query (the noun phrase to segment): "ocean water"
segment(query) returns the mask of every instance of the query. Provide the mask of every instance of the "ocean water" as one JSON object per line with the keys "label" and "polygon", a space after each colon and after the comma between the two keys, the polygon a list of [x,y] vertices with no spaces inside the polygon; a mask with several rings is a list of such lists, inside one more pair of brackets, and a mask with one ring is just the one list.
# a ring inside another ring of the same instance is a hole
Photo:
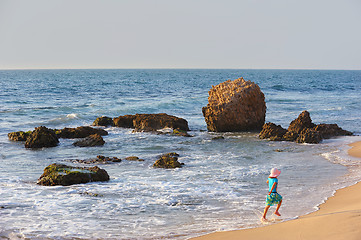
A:
{"label": "ocean water", "polygon": [[[281,169],[278,192],[282,195],[284,200],[281,208],[282,220],[287,220],[312,211],[337,189],[361,180],[360,160],[347,155],[348,143],[360,140],[361,126],[361,71],[275,70],[20,70],[16,71],[0,71],[0,239],[185,239],[215,231],[229,230],[261,226],[259,219],[263,210],[267,188],[266,180],[270,169],[276,167]],[[201,108],[207,104],[208,92],[211,87],[226,80],[242,77],[258,84],[266,97],[267,111],[266,120],[285,127],[304,110],[308,110],[314,123],[336,123],[344,129],[354,132],[355,136],[330,139],[316,145],[260,140],[255,132],[235,133],[207,133]],[[7,133],[20,130],[27,131],[42,125],[51,128],[75,127],[90,125],[99,116],[115,117],[134,113],[165,113],[184,118],[188,121],[192,138],[144,133],[132,133],[131,129],[107,127],[109,135],[104,137],[106,143],[103,147],[83,148],[72,147],[73,139],[60,139],[60,146],[37,150],[25,149],[23,143],[8,141]],[[143,158],[144,162],[125,161],[99,166],[108,172],[111,178],[109,182],[92,183],[69,186],[44,187],[36,184],[45,167],[52,163],[75,164],[70,160],[94,158],[98,155],[113,156],[121,158],[134,155]],[[168,152],[176,152],[180,154],[179,160],[185,164],[183,168],[172,170],[151,168],[158,155]],[[216,136],[224,136],[223,140],[211,140]],[[268,217],[273,218],[271,209]]]}

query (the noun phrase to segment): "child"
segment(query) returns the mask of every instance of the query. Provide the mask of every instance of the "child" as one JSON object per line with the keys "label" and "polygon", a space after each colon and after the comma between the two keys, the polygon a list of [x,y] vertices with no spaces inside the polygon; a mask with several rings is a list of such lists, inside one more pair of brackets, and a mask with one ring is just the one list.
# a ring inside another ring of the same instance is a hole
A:
{"label": "child", "polygon": [[282,215],[278,212],[278,211],[282,203],[282,197],[281,195],[277,193],[278,179],[276,178],[280,175],[281,171],[276,168],[272,168],[274,169],[271,169],[269,177],[267,181],[267,182],[269,185],[269,192],[267,196],[266,203],[266,207],[265,207],[263,216],[261,220],[264,221],[266,221],[266,215],[269,208],[275,204],[278,204],[275,212],[274,213],[275,215],[280,216]]}

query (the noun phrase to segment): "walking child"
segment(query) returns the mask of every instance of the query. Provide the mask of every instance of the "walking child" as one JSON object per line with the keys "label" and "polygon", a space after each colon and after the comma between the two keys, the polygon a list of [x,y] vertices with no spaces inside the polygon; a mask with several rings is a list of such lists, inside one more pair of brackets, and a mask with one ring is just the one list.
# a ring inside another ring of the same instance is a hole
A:
{"label": "walking child", "polygon": [[266,199],[266,207],[265,207],[263,216],[261,220],[264,221],[266,221],[266,215],[271,205],[272,206],[277,203],[277,207],[274,213],[275,215],[280,216],[282,215],[278,212],[280,207],[282,203],[282,197],[281,195],[277,193],[278,181],[277,177],[280,175],[281,171],[276,168],[272,168],[270,172],[269,178],[268,178],[267,182],[269,185],[269,192]]}

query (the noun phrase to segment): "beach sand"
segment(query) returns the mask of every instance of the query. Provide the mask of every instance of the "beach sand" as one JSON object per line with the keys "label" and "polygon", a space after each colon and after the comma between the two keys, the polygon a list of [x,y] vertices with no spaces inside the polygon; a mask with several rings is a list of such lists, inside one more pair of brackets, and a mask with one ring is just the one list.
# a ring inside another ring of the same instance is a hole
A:
{"label": "beach sand", "polygon": [[[295,239],[302,240],[341,240],[345,239],[350,240],[361,240],[361,182],[352,186],[337,190],[334,196],[330,197],[325,203],[320,205],[320,209],[313,213],[300,217],[297,219],[256,228],[233,231],[213,233],[193,239],[194,240],[256,240],[270,239],[285,240],[291,240]],[[347,152],[354,157],[361,158],[361,141],[350,144],[352,148]]]}

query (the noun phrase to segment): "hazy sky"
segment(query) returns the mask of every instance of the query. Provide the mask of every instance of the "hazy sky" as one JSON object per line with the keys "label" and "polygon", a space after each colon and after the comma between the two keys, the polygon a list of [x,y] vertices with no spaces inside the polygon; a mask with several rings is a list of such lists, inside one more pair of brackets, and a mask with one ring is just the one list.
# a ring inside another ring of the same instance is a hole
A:
{"label": "hazy sky", "polygon": [[221,68],[334,69],[361,69],[361,0],[180,0],[37,0],[0,0],[0,69],[27,68]]}

